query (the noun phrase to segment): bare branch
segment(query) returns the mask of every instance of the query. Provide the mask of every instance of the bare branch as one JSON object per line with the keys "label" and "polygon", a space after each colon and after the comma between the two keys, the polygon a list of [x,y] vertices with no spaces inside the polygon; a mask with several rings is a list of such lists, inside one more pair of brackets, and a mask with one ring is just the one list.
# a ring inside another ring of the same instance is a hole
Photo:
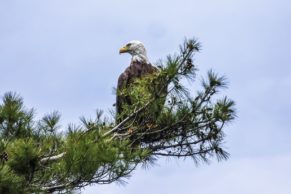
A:
{"label": "bare branch", "polygon": [[43,158],[40,160],[40,162],[42,165],[47,164],[47,163],[56,161],[62,158],[66,153],[67,152],[62,152],[64,153],[61,153],[57,155],[52,156]]}

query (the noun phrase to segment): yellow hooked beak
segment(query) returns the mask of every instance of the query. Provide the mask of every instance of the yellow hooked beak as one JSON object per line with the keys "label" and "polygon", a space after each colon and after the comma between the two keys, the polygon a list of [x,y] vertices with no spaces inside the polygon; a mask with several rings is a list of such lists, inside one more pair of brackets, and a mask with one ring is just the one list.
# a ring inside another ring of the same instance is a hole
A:
{"label": "yellow hooked beak", "polygon": [[125,47],[120,48],[119,53],[120,54],[128,52],[128,47],[127,46],[123,46]]}

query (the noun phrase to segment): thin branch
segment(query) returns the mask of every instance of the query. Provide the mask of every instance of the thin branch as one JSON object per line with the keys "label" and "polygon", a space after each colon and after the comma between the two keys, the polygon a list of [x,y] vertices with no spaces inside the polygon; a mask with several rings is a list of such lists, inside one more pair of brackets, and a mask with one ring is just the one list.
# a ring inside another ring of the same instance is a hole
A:
{"label": "thin branch", "polygon": [[154,152],[151,154],[158,156],[171,156],[175,157],[173,156],[181,157],[192,156],[202,154],[208,153],[209,152],[215,150],[212,146],[211,148],[203,150],[201,150],[197,152],[189,152],[185,154],[176,154],[168,153]]}
{"label": "thin branch", "polygon": [[63,157],[66,153],[67,152],[62,152],[64,153],[61,153],[57,155],[46,157],[41,159],[40,162],[42,165],[46,164],[50,162],[56,161]]}
{"label": "thin branch", "polygon": [[131,114],[121,122],[112,129],[107,132],[103,135],[105,137],[118,130],[126,123],[133,118],[142,111],[150,105],[155,99],[153,99],[148,102],[142,107],[136,111]]}

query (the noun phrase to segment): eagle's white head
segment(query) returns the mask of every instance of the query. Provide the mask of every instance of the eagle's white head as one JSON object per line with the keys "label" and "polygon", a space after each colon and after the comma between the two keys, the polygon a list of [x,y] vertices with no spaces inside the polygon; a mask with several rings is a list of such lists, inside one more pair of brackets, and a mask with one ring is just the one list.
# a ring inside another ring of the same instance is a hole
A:
{"label": "eagle's white head", "polygon": [[124,53],[128,53],[131,54],[133,63],[134,62],[136,61],[140,62],[144,62],[149,63],[147,56],[146,50],[142,42],[141,42],[137,40],[133,40],[129,42],[126,45],[121,48],[120,48],[119,52],[120,54]]}

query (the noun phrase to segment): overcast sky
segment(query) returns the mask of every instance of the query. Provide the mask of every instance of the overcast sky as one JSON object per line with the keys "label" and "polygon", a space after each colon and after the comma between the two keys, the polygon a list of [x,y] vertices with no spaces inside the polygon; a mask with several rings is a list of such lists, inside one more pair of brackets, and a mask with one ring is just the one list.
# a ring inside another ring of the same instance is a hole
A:
{"label": "overcast sky", "polygon": [[199,69],[199,77],[203,76],[209,68],[228,77],[229,89],[224,93],[237,102],[238,118],[230,125],[225,128],[227,136],[225,146],[231,154],[230,160],[218,163],[214,160],[210,165],[203,164],[197,167],[191,160],[159,160],[158,165],[146,170],[138,169],[124,186],[113,184],[104,186],[96,185],[81,191],[85,194],[101,193],[112,194],[162,194],[190,194],[194,193],[207,194],[291,194],[291,130],[290,126],[291,104],[291,0],[206,0],[202,1],[188,0],[165,1],[151,0],[142,1],[124,0],[120,1],[76,0],[0,0],[0,96],[9,91],[15,91],[24,98],[26,106],[36,108],[39,117],[46,113],[58,110],[62,113],[63,129],[70,123],[77,123],[80,116],[92,117],[96,108],[107,110],[112,107],[115,99],[112,88],[116,86],[118,76],[130,62],[129,55],[118,55],[119,48],[129,41],[135,39],[143,41],[147,49],[150,61],[154,62],[177,50],[184,37],[197,37],[202,44],[202,51],[196,57],[195,62]]}

